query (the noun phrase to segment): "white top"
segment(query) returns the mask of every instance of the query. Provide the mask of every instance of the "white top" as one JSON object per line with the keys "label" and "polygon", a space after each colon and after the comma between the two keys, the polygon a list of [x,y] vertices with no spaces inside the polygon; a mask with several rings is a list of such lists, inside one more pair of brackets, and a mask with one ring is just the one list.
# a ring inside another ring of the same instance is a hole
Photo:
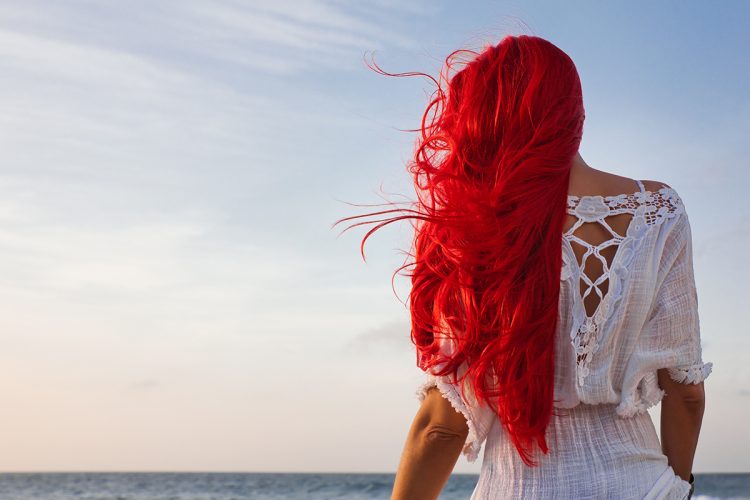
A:
{"label": "white top", "polygon": [[[568,450],[563,464],[561,451],[539,456],[544,466],[533,470],[521,462],[490,407],[477,405],[467,382],[464,395],[448,377],[427,373],[416,394],[421,402],[430,386],[437,386],[450,403],[467,418],[469,434],[462,452],[470,462],[475,461],[483,442],[489,438],[475,499],[485,492],[488,498],[497,498],[497,491],[526,492],[524,497],[543,498],[544,491],[561,493],[561,477],[571,489],[579,481],[591,490],[592,469],[605,462],[621,472],[598,485],[610,492],[627,491],[636,496],[610,496],[606,498],[683,498],[690,486],[672,472],[662,451],[647,409],[660,401],[664,394],[657,381],[657,369],[666,368],[673,380],[684,383],[699,383],[709,375],[713,365],[702,361],[697,293],[694,281],[691,228],[682,199],[671,186],[648,192],[639,179],[637,192],[610,196],[568,196],[568,213],[579,219],[562,237],[563,262],[555,366],[555,398],[559,409],[571,409],[566,417],[554,417],[548,433],[557,443],[557,450]],[[582,224],[601,223],[613,237],[594,246],[574,234]],[[626,234],[620,235],[611,228],[606,218],[623,213],[632,214]],[[596,309],[589,317],[583,302],[591,293],[597,295]],[[611,263],[599,252],[611,245],[618,246]],[[580,263],[572,249],[575,243],[587,248]],[[589,259],[602,261],[600,276],[590,270]],[[438,339],[443,350],[451,350],[451,341]],[[578,498],[587,498],[581,489],[568,490]],[[581,448],[582,431],[592,443]],[[607,281],[606,294],[600,288]]]}

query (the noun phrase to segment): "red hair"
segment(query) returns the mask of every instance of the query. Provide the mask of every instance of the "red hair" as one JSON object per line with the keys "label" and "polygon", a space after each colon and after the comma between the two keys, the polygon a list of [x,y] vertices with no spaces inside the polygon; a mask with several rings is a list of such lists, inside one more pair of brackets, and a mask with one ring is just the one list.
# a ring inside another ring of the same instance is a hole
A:
{"label": "red hair", "polygon": [[[451,53],[439,78],[448,84],[444,91],[440,82],[423,73],[385,73],[376,65],[377,72],[391,76],[426,76],[438,85],[423,116],[415,151],[407,169],[413,177],[418,200],[407,207],[342,218],[333,225],[353,218],[394,213],[401,215],[350,225],[378,222],[362,239],[361,250],[364,259],[364,243],[375,230],[399,219],[414,219],[413,261],[397,269],[412,267],[410,295],[411,339],[416,347],[417,365],[438,375],[451,375],[454,381],[462,363],[478,403],[491,405],[527,466],[536,466],[530,455],[535,441],[545,454],[549,450],[545,436],[553,411],[555,335],[557,329],[563,234],[570,168],[582,137],[584,114],[581,85],[574,61],[549,41],[532,35],[509,36],[479,52],[460,49]],[[474,55],[451,79],[448,74],[459,54]],[[455,347],[448,354],[440,349],[440,338],[449,339]]]}

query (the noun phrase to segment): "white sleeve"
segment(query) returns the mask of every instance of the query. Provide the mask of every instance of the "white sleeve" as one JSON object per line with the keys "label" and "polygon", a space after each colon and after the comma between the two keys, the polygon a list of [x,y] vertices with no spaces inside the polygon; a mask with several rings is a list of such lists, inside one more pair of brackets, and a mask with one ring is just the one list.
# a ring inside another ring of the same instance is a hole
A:
{"label": "white sleeve", "polygon": [[661,268],[666,270],[657,292],[649,321],[660,344],[671,346],[671,355],[662,368],[667,368],[671,379],[681,383],[699,384],[711,373],[713,363],[703,363],[702,353],[697,291],[694,276],[691,228],[687,213],[683,212],[666,242],[664,254],[669,261],[663,262]]}

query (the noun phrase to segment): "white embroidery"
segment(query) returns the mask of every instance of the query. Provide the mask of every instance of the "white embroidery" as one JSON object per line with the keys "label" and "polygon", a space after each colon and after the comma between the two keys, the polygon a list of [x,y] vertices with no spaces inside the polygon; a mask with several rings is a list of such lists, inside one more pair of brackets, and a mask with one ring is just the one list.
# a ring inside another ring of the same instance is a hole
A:
{"label": "white embroidery", "polygon": [[701,382],[711,373],[712,369],[713,363],[709,362],[692,365],[687,367],[671,367],[667,369],[671,379],[679,383],[696,384]]}

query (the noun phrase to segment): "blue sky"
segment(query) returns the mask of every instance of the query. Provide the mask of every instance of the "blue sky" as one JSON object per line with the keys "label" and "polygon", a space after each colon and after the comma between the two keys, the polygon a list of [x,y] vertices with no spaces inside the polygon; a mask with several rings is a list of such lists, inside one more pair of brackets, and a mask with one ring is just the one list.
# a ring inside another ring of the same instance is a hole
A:
{"label": "blue sky", "polygon": [[[581,76],[587,113],[581,155],[593,167],[631,177],[665,181],[680,192],[691,218],[705,360],[715,364],[706,385],[707,405],[694,471],[703,472],[750,471],[750,436],[743,424],[750,419],[750,340],[744,314],[749,274],[743,259],[750,229],[747,205],[750,66],[747,62],[749,6],[742,2],[575,2],[429,2],[421,0],[344,0],[223,1],[206,2],[5,2],[0,5],[1,126],[0,227],[1,316],[0,390],[4,396],[0,470],[89,470],[394,471],[417,403],[414,392],[421,379],[409,339],[406,278],[390,279],[409,243],[409,224],[382,230],[367,242],[367,264],[359,256],[360,230],[339,235],[332,222],[360,211],[344,203],[382,203],[379,192],[414,194],[404,168],[414,136],[398,130],[417,127],[431,88],[427,79],[382,77],[364,65],[367,52],[388,72],[422,71],[436,75],[445,56],[456,48],[475,48],[508,34],[532,34],[547,38],[572,56]],[[460,459],[455,472],[477,472],[479,465]],[[658,407],[651,412],[658,428]]]}

